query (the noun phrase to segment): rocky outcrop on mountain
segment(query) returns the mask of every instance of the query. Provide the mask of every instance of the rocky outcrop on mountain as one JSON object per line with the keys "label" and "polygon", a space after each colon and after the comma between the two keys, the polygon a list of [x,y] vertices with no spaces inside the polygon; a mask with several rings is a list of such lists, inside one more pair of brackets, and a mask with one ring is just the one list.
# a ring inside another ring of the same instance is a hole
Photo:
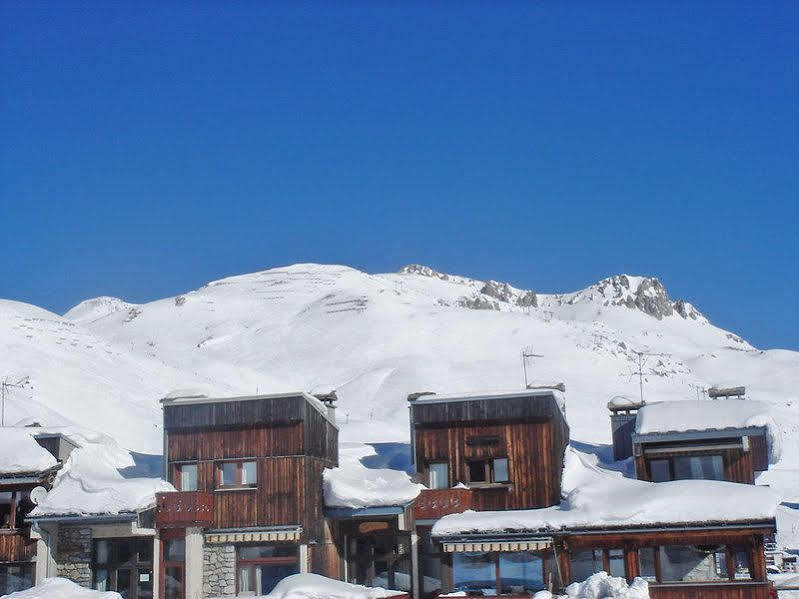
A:
{"label": "rocky outcrop on mountain", "polygon": [[446,281],[450,279],[450,276],[444,273],[439,272],[427,266],[418,264],[410,264],[403,267],[399,270],[399,274],[412,274],[435,278]]}
{"label": "rocky outcrop on mountain", "polygon": [[466,308],[478,310],[492,310],[499,311],[500,309],[499,303],[488,298],[478,294],[472,297],[463,297],[458,300],[458,305]]}
{"label": "rocky outcrop on mountain", "polygon": [[635,305],[642,311],[660,320],[665,316],[671,316],[674,310],[672,303],[666,292],[665,288],[659,280],[655,278],[644,278],[639,285],[635,293]]}

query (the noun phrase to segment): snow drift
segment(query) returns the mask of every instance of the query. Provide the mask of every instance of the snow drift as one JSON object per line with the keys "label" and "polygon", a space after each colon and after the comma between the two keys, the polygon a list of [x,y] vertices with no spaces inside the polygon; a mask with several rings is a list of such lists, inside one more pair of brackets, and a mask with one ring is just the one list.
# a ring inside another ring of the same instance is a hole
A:
{"label": "snow drift", "polygon": [[41,583],[29,589],[13,593],[3,596],[3,599],[123,599],[119,593],[111,591],[99,591],[85,588],[67,579],[56,577],[46,579]]}

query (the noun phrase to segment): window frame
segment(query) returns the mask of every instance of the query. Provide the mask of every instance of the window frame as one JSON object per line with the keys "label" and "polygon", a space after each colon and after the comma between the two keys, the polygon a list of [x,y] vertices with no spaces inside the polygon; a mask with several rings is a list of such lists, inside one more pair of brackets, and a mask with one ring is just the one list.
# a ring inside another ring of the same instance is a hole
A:
{"label": "window frame", "polygon": [[[449,462],[444,460],[430,460],[427,465],[427,481],[429,489],[447,489],[451,487],[450,483],[449,468]],[[442,464],[444,467],[446,477],[444,486],[440,486],[432,487],[431,482],[432,466],[441,466]]]}
{"label": "window frame", "polygon": [[[646,457],[646,472],[649,480],[655,482],[652,471],[652,462],[666,462],[668,466],[668,480],[659,482],[669,482],[677,480],[719,480],[724,481],[728,480],[727,475],[727,461],[724,454],[713,450],[710,450],[699,453],[691,453],[668,455]],[[675,478],[675,460],[680,458],[685,459],[719,458],[721,462],[721,479],[679,479]]]}
{"label": "window frame", "polygon": [[[155,553],[153,549],[153,537],[147,536],[96,538],[92,541],[91,565],[92,575],[92,588],[96,589],[99,582],[98,574],[103,570],[106,574],[106,591],[125,592],[126,596],[134,599],[139,596],[140,570],[149,570],[150,583],[154,588],[155,562]],[[119,589],[119,571],[129,571],[130,578],[127,589]],[[149,559],[142,559],[142,553],[138,545],[143,542],[147,542],[149,546]],[[106,561],[101,563],[98,558],[100,543],[105,543],[106,549]],[[126,544],[127,559],[123,561],[120,557],[119,547]]]}
{"label": "window frame", "polygon": [[[198,462],[184,462],[182,463],[178,463],[174,465],[174,477],[175,487],[181,492],[187,492],[198,491],[200,487],[200,466]],[[192,466],[196,469],[195,484],[195,489],[183,489],[183,467]]]}
{"label": "window frame", "polygon": [[[546,590],[546,581],[551,571],[552,566],[543,552],[527,550],[525,551],[515,551],[511,552],[493,551],[463,552],[464,553],[474,553],[483,554],[490,557],[488,561],[490,567],[493,571],[494,589],[498,596],[507,595],[510,593],[503,590],[503,581],[501,565],[501,556],[508,553],[513,554],[526,553],[538,560],[541,566],[543,588],[538,590]],[[454,560],[452,566],[452,589],[456,590],[455,578],[456,577]],[[468,594],[470,589],[463,589]],[[460,554],[454,553],[453,556]]]}
{"label": "window frame", "polygon": [[[214,466],[215,480],[215,490],[219,491],[234,490],[244,490],[257,489],[259,483],[258,468],[258,460],[253,458],[252,459],[223,460],[215,462]],[[225,464],[236,464],[236,482],[232,484],[222,484],[223,479],[222,470]],[[243,483],[243,472],[245,463],[255,463],[255,476],[256,480],[252,483]]]}
{"label": "window frame", "polygon": [[[236,545],[235,554],[235,590],[237,597],[240,592],[240,571],[246,568],[249,572],[250,581],[255,581],[255,566],[280,566],[295,565],[298,573],[300,572],[300,557],[299,546],[292,544],[268,543],[264,544],[240,544]],[[291,556],[248,558],[241,559],[240,554],[240,549],[246,547],[256,547],[258,546],[273,546],[288,547],[294,549],[295,555]],[[254,596],[262,596],[259,588]]]}
{"label": "window frame", "polygon": [[[495,456],[483,458],[466,459],[466,478],[469,485],[478,486],[489,486],[512,485],[511,468],[510,458],[504,454],[499,456]],[[507,480],[503,481],[499,481],[495,480],[495,460],[506,460],[507,464]],[[472,472],[472,464],[479,464],[483,464],[486,480],[478,481],[473,481],[471,476]]]}
{"label": "window frame", "polygon": [[[726,575],[715,579],[691,580],[685,581],[664,580],[661,550],[665,547],[685,547],[696,548],[696,544],[674,545],[647,545],[638,547],[634,549],[636,563],[639,577],[641,574],[641,550],[653,550],[654,560],[654,580],[649,580],[650,584],[664,585],[681,584],[711,585],[735,582],[748,583],[763,582],[756,579],[753,561],[753,548],[739,543],[723,543],[718,545],[718,550],[713,554],[725,554]],[[742,553],[746,555],[747,562],[746,566],[749,573],[748,578],[738,578],[738,563],[737,556]],[[625,563],[625,575],[630,576],[628,571]]]}

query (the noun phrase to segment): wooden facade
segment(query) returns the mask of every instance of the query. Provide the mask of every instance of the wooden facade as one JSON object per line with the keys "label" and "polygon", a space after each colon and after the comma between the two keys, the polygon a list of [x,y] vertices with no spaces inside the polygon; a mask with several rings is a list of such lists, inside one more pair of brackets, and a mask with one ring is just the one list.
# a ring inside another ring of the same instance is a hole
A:
{"label": "wooden facade", "polygon": [[[299,394],[290,396],[241,398],[216,402],[206,401],[184,404],[165,404],[164,413],[168,475],[171,482],[177,482],[178,469],[188,464],[197,465],[197,491],[212,495],[213,507],[208,527],[218,529],[245,528],[294,525],[303,529],[304,541],[320,541],[324,535],[323,527],[322,474],[325,468],[337,466],[338,457],[338,431],[312,399]],[[257,482],[253,486],[228,488],[220,486],[220,469],[222,464],[229,461],[255,463]]]}
{"label": "wooden facade", "polygon": [[[565,449],[568,443],[568,427],[553,393],[532,392],[528,394],[438,401],[435,396],[411,402],[411,424],[413,428],[413,448],[416,471],[428,483],[430,463],[447,463],[448,488],[462,482],[471,489],[471,509],[481,510],[525,509],[547,507],[560,502],[560,483]],[[507,459],[507,480],[497,481],[486,476],[474,481],[475,463],[479,464],[495,459]]]}
{"label": "wooden facade", "polygon": [[36,541],[30,539],[24,530],[20,529],[4,529],[0,531],[0,562],[14,562],[29,561],[34,559],[36,551]]}

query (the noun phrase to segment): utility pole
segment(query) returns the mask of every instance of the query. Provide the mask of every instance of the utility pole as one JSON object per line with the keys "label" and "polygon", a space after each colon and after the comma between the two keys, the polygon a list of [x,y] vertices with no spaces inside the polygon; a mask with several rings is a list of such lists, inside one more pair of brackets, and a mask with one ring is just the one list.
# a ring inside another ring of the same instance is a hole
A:
{"label": "utility pole", "polygon": [[651,353],[639,351],[633,351],[637,357],[637,370],[631,372],[631,377],[637,375],[639,379],[639,391],[641,404],[643,402],[643,381],[644,369],[649,357],[656,356],[667,356],[670,354],[662,353]]}
{"label": "utility pole", "polygon": [[24,379],[20,379],[17,383],[8,383],[8,377],[5,377],[0,384],[1,389],[0,396],[0,427],[5,427],[5,406],[6,388],[22,388]]}
{"label": "utility pole", "polygon": [[528,358],[541,357],[545,356],[533,353],[533,349],[531,345],[527,347],[522,349],[521,353],[522,357],[524,380],[525,389],[529,388],[528,387],[528,377],[527,362]]}

